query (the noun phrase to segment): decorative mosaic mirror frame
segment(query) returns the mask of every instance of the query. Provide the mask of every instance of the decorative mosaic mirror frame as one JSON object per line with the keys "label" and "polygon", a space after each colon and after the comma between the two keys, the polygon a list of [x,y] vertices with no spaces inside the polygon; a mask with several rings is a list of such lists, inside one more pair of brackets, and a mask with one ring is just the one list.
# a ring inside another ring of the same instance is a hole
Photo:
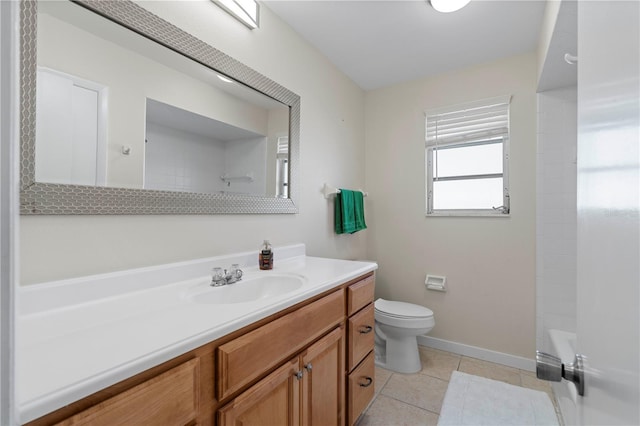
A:
{"label": "decorative mosaic mirror frame", "polygon": [[298,164],[300,131],[300,97],[289,90],[179,28],[169,23],[129,0],[78,0],[74,2],[191,59],[230,77],[289,106],[290,110],[289,149],[289,198],[272,198],[248,195],[212,194],[100,187],[35,182],[36,83],[37,63],[37,2],[33,0],[21,0],[21,19],[21,150],[20,166],[21,188],[21,215],[84,215],[149,214],[258,214],[297,213]]}

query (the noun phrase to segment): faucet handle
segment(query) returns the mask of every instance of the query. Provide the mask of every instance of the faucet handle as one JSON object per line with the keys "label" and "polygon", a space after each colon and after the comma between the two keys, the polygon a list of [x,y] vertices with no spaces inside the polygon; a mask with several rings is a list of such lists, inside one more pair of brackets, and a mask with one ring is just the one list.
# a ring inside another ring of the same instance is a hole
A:
{"label": "faucet handle", "polygon": [[225,278],[226,273],[222,268],[218,267],[214,267],[212,270],[212,274],[211,285],[216,286],[224,285],[226,281],[226,276]]}
{"label": "faucet handle", "polygon": [[241,280],[241,279],[243,275],[243,271],[239,268],[239,264],[232,264],[230,270],[231,275],[237,280]]}

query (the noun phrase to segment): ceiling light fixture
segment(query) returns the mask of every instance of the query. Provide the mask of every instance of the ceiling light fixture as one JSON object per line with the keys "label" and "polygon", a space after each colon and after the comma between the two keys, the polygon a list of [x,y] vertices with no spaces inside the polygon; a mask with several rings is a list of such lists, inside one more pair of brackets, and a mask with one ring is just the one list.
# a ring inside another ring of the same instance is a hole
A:
{"label": "ceiling light fixture", "polygon": [[447,13],[456,11],[462,8],[468,4],[471,0],[429,0],[429,2],[434,9],[440,12]]}
{"label": "ceiling light fixture", "polygon": [[251,29],[255,29],[259,27],[259,5],[256,0],[211,0],[225,10],[249,28]]}

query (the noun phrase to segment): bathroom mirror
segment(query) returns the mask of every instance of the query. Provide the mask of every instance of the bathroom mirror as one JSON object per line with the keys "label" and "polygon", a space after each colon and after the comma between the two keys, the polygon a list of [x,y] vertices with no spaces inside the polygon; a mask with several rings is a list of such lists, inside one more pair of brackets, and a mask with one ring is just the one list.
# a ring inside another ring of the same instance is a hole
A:
{"label": "bathroom mirror", "polygon": [[130,1],[42,2],[22,1],[22,85],[21,214],[204,214],[227,213],[297,213],[295,189],[299,143],[299,96]]}

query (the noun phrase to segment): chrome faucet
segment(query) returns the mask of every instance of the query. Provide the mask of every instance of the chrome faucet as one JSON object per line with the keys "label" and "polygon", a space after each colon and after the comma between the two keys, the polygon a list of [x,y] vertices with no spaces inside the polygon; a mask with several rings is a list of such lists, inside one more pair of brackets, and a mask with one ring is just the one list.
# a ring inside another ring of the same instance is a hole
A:
{"label": "chrome faucet", "polygon": [[229,272],[225,269],[218,267],[214,267],[212,270],[212,277],[210,285],[216,287],[234,283],[241,280],[243,273],[238,264],[231,265]]}

